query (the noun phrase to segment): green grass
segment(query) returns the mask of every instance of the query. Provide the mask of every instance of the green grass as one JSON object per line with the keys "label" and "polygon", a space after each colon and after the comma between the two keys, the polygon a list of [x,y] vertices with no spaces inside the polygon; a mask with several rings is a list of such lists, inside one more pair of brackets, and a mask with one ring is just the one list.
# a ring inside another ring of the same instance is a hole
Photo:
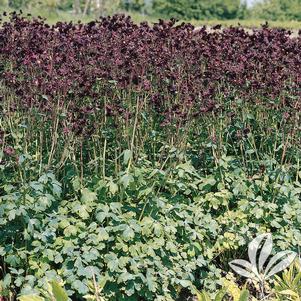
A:
{"label": "green grass", "polygon": [[[226,27],[233,26],[237,26],[239,25],[246,28],[254,28],[262,27],[260,26],[266,22],[265,20],[250,19],[242,20],[235,19],[237,20],[203,20],[205,21],[199,20],[195,20],[191,21],[191,23],[197,26],[207,25],[209,26],[213,26],[219,24]],[[270,27],[274,27],[291,29],[296,30],[301,29],[301,22],[297,21],[268,21]]]}
{"label": "green grass", "polygon": [[[90,15],[90,16],[75,15],[72,12],[59,10],[55,10],[29,9],[22,9],[23,12],[26,16],[26,14],[30,14],[35,17],[42,16],[40,17],[47,19],[48,24],[54,24],[60,21],[63,21],[68,22],[72,21],[76,22],[80,20],[83,22],[88,22],[95,19],[95,16]],[[0,13],[5,12],[3,11],[10,12],[14,11],[14,9],[6,7],[0,7]]]}
{"label": "green grass", "polygon": [[[29,13],[35,16],[40,16],[47,19],[48,24],[54,24],[59,21],[64,21],[68,22],[81,20],[83,22],[89,22],[97,17],[94,15],[86,16],[76,15],[71,12],[58,10],[34,9],[35,10],[23,9],[24,13]],[[196,26],[213,26],[219,24],[225,27],[233,26],[237,26],[239,25],[246,28],[257,28],[264,24],[265,20],[250,19],[242,20],[236,19],[234,20],[193,20],[189,21],[179,20],[179,22],[189,22]],[[270,21],[269,24],[272,27],[279,27],[288,29],[297,30],[301,29],[301,22],[297,21]],[[157,22],[159,18],[155,16],[148,16],[140,14],[136,12],[126,13],[131,16],[134,22],[139,23],[145,21],[152,23]],[[13,9],[1,6],[0,9],[0,13],[6,11],[13,11]]]}

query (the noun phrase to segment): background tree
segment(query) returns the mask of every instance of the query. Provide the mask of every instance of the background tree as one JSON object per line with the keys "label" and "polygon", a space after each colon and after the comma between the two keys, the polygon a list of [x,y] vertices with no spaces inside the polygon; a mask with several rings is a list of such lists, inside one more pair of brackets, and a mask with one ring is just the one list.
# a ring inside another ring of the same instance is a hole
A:
{"label": "background tree", "polygon": [[301,0],[265,0],[257,3],[251,10],[251,16],[257,18],[276,21],[277,20],[296,20],[301,21]]}
{"label": "background tree", "polygon": [[74,0],[73,7],[76,14],[80,14],[81,12],[80,0]]}
{"label": "background tree", "polygon": [[153,5],[154,11],[159,14],[168,17],[175,17],[183,19],[230,19],[237,18],[241,14],[244,7],[239,0],[175,0],[154,0]]}
{"label": "background tree", "polygon": [[75,0],[59,0],[57,4],[57,7],[62,10],[68,11],[72,10],[73,6],[73,1]]}
{"label": "background tree", "polygon": [[25,5],[27,4],[25,0],[8,0],[8,5],[13,8],[20,8]]}
{"label": "background tree", "polygon": [[0,6],[8,6],[14,9],[26,8],[30,10],[33,9],[38,12],[43,10],[52,12],[63,11],[68,11],[80,16],[92,15],[99,16],[106,16],[121,11],[134,11],[143,14],[159,16],[166,18],[174,17],[179,19],[190,20],[199,20],[214,19],[218,20],[237,19],[246,19],[250,18],[277,21],[292,20],[301,21],[301,0],[258,0],[253,7],[247,8],[246,0],[0,0]]}
{"label": "background tree", "polygon": [[83,14],[84,15],[88,15],[86,14],[92,13],[96,14],[98,16],[104,16],[118,12],[118,10],[121,6],[120,0],[86,0],[82,2]]}

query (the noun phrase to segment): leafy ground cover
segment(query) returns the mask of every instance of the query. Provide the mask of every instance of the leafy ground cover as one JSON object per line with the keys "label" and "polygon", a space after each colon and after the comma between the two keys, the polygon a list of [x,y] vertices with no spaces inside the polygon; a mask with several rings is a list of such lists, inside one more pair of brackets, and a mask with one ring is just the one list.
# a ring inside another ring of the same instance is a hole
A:
{"label": "leafy ground cover", "polygon": [[[300,154],[301,38],[283,29],[271,29],[265,26],[251,33],[241,28],[214,29],[209,31],[205,28],[195,31],[191,24],[174,25],[174,21],[161,21],[153,26],[133,23],[129,17],[115,16],[85,24],[60,22],[52,26],[39,19],[29,20],[15,13],[9,22],[1,23],[0,34],[1,111],[0,118],[0,223],[1,293],[7,298],[15,298],[21,294],[39,294],[46,283],[51,283],[50,294],[44,293],[45,300],[55,300],[56,290],[63,294],[56,281],[61,281],[72,300],[175,300],[194,293],[200,300],[213,298],[219,288],[226,289],[224,298],[242,300],[262,295],[257,283],[247,283],[232,274],[229,265],[230,260],[247,257],[247,244],[259,233],[272,232],[275,244],[274,251],[289,250],[298,252],[301,243]],[[289,290],[299,297],[297,266],[282,276],[266,284],[265,294],[285,301],[281,292]]]}

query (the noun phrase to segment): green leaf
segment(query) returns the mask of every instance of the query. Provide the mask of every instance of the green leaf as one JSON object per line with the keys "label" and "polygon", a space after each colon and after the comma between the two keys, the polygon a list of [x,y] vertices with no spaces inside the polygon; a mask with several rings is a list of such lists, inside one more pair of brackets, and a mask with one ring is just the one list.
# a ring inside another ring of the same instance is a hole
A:
{"label": "green leaf", "polygon": [[128,163],[132,156],[132,151],[130,150],[125,150],[123,154],[124,162],[125,165],[128,164]]}
{"label": "green leaf", "polygon": [[152,194],[153,188],[152,187],[148,187],[145,189],[140,191],[138,196],[140,197],[144,196],[148,196],[151,192]]}
{"label": "green leaf", "polygon": [[[279,294],[286,295],[297,298],[299,297],[299,295],[295,292],[289,289],[285,290],[278,292]],[[295,299],[297,300],[299,299]]]}
{"label": "green leaf", "polygon": [[88,288],[83,282],[79,280],[75,280],[72,286],[81,294],[83,295],[88,293],[89,289]]}
{"label": "green leaf", "polygon": [[156,279],[153,274],[155,272],[151,269],[148,269],[147,275],[146,277],[148,289],[152,292],[156,292],[157,288],[157,284],[155,280],[156,280]]}
{"label": "green leaf", "polygon": [[222,301],[224,297],[226,294],[227,290],[225,289],[221,289],[216,295],[214,300],[217,301]]}
{"label": "green leaf", "polygon": [[107,263],[108,267],[111,272],[113,272],[117,271],[119,263],[118,259],[116,254],[112,253],[108,253],[110,254],[105,255],[105,259]]}
{"label": "green leaf", "polygon": [[35,181],[36,182],[31,182],[30,185],[30,187],[34,190],[38,192],[43,192],[43,190],[44,186],[40,183]]}
{"label": "green leaf", "polygon": [[240,293],[239,301],[248,301],[249,299],[249,291],[247,289],[243,289],[245,290],[242,290],[241,295]]}
{"label": "green leaf", "polygon": [[61,254],[57,254],[54,259],[54,262],[58,264],[58,263],[62,263],[63,261],[63,256],[62,258]]}
{"label": "green leaf", "polygon": [[14,220],[16,216],[16,212],[18,212],[14,209],[13,209],[9,211],[8,220],[10,221]]}
{"label": "green leaf", "polygon": [[72,185],[74,190],[77,191],[79,191],[81,187],[81,182],[79,177],[75,177],[72,181]]}
{"label": "green leaf", "polygon": [[128,241],[134,238],[135,234],[133,230],[130,226],[126,226],[126,228],[123,232],[122,236],[125,241]]}
{"label": "green leaf", "polygon": [[102,290],[105,286],[109,279],[108,275],[106,275],[102,277],[101,278],[98,284],[99,289]]}
{"label": "green leaf", "polygon": [[187,280],[180,280],[180,285],[185,288],[192,286],[191,285],[191,281]]}
{"label": "green leaf", "polygon": [[75,236],[77,233],[77,228],[74,226],[72,225],[70,225],[64,229],[64,235],[68,237],[73,236],[71,235]]}
{"label": "green leaf", "polygon": [[[6,275],[3,280],[3,284],[4,288],[8,288],[10,286],[11,282],[11,274],[6,274]],[[1,286],[0,289],[1,291]]]}
{"label": "green leaf", "polygon": [[84,202],[92,202],[96,200],[97,200],[97,196],[95,192],[91,192],[89,189],[85,188],[83,190],[82,188],[82,192],[81,201]]}
{"label": "green leaf", "polygon": [[96,214],[96,218],[98,222],[102,223],[110,214],[107,212],[99,212]]}
{"label": "green leaf", "polygon": [[110,181],[109,186],[109,190],[112,195],[115,195],[118,191],[118,185],[112,181]]}
{"label": "green leaf", "polygon": [[201,292],[196,289],[194,289],[197,299],[197,301],[203,301],[203,294]]}
{"label": "green leaf", "polygon": [[121,177],[120,181],[122,185],[126,188],[130,185],[129,184],[133,182],[134,180],[133,176],[129,174],[125,174]]}
{"label": "green leaf", "polygon": [[14,255],[8,255],[5,260],[5,262],[9,264],[13,267],[16,267],[20,262],[20,258],[18,256]]}
{"label": "green leaf", "polygon": [[158,237],[160,237],[161,236],[163,232],[163,228],[162,228],[161,224],[157,223],[154,223],[153,227],[154,231],[154,234]]}
{"label": "green leaf", "polygon": [[79,217],[80,217],[84,220],[88,219],[90,217],[89,213],[88,213],[86,208],[88,208],[84,205],[82,206],[80,206],[79,209],[78,213]]}
{"label": "green leaf", "polygon": [[61,229],[64,229],[70,225],[70,222],[68,220],[64,219],[60,221],[59,226]]}
{"label": "green leaf", "polygon": [[199,297],[199,294],[198,296],[199,300],[202,301],[211,301],[211,299],[208,293],[204,291],[202,291]]}
{"label": "green leaf", "polygon": [[66,292],[60,285],[57,281],[51,281],[50,283],[52,290],[52,292],[56,300],[57,301],[68,301],[68,296]]}
{"label": "green leaf", "polygon": [[100,228],[99,233],[100,241],[105,241],[109,239],[109,235],[105,228]]}
{"label": "green leaf", "polygon": [[62,192],[62,190],[61,186],[57,183],[53,183],[52,186],[52,190],[55,196],[60,197]]}
{"label": "green leaf", "polygon": [[24,296],[20,296],[18,299],[18,300],[23,301],[45,301],[45,299],[39,296],[33,295],[26,295]]}

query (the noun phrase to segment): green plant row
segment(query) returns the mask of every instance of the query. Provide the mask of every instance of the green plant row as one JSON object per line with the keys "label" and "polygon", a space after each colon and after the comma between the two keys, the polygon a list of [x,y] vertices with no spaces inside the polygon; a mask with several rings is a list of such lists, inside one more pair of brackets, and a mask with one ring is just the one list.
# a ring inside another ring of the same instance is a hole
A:
{"label": "green plant row", "polygon": [[[282,273],[282,277],[276,276],[275,285],[273,289],[269,291],[269,295],[266,296],[265,300],[285,301],[283,300],[299,301],[301,298],[301,271],[299,262],[295,262],[289,269]],[[234,301],[247,301],[251,299],[254,301],[257,299],[251,295],[245,284],[243,288],[241,288],[232,280],[224,278],[223,281],[223,286],[217,293],[209,293],[204,290],[200,291],[195,288],[192,289],[192,293],[198,301],[219,301],[232,299]],[[40,289],[40,295],[23,295],[18,298],[19,301],[65,301],[69,300],[66,290],[58,282],[53,280],[47,285],[47,289]],[[106,281],[100,284],[96,283],[95,278],[93,278],[89,285],[91,293],[83,297],[87,300],[104,301],[106,300],[102,297],[102,290],[106,283]]]}
{"label": "green plant row", "polygon": [[[89,285],[94,276],[97,283],[107,279],[102,292],[106,300],[175,300],[182,289],[203,288],[213,292],[222,284],[220,279],[230,271],[228,264],[231,260],[242,257],[251,239],[259,233],[274,232],[275,252],[287,249],[298,252],[301,240],[300,220],[301,206],[300,201],[301,185],[284,167],[249,177],[234,158],[224,156],[209,176],[201,176],[189,161],[178,164],[175,168],[154,169],[149,161],[142,159],[129,170],[122,171],[117,178],[95,179],[83,188],[78,177],[63,184],[69,188],[63,193],[62,185],[52,173],[47,173],[34,180],[20,184],[11,182],[3,185],[0,206],[0,253],[4,278],[2,286],[17,295],[31,292],[50,280],[59,279],[64,280],[68,295],[80,298],[90,293]],[[292,174],[301,173],[296,169]]]}

